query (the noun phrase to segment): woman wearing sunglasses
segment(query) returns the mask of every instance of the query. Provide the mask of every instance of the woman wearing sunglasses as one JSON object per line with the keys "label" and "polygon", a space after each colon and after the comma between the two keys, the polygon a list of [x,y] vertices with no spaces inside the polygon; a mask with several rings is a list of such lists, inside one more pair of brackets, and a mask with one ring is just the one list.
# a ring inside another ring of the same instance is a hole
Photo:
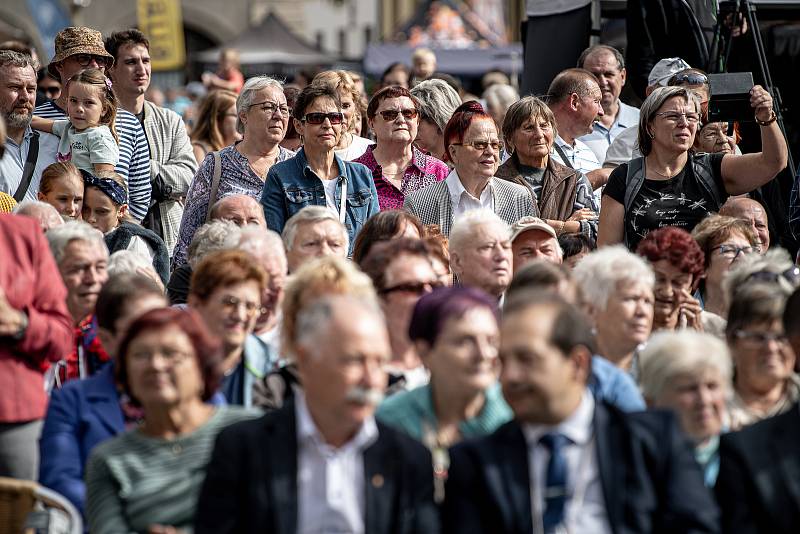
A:
{"label": "woman wearing sunglasses", "polygon": [[281,234],[288,219],[303,208],[310,205],[326,206],[336,213],[340,221],[347,228],[351,250],[357,234],[368,218],[379,211],[377,194],[370,171],[361,164],[343,160],[334,152],[345,127],[339,95],[329,87],[312,84],[302,90],[298,96],[293,109],[294,125],[304,142],[296,156],[271,168],[268,174],[261,198],[268,228]]}
{"label": "woman wearing sunglasses", "polygon": [[524,186],[494,177],[498,169],[500,144],[498,132],[493,119],[477,101],[469,101],[458,107],[445,127],[444,138],[446,158],[453,162],[454,168],[445,180],[405,196],[404,209],[418,216],[423,224],[437,224],[445,236],[449,236],[454,220],[469,211],[482,208],[491,210],[510,225],[525,216],[538,216],[538,211],[530,190]]}
{"label": "woman wearing sunglasses", "polygon": [[638,141],[642,156],[614,169],[604,190],[598,233],[599,246],[624,242],[632,251],[649,231],[666,226],[677,226],[689,231],[710,213],[718,211],[728,196],[747,193],[766,183],[786,166],[788,155],[786,141],[776,121],[772,98],[761,86],[754,86],[750,92],[750,103],[761,131],[762,152],[740,155],[718,153],[693,155],[691,151],[701,120],[701,106],[698,97],[689,89],[682,87],[665,87],[656,89],[643,103],[640,116]]}
{"label": "woman wearing sunglasses", "polygon": [[377,143],[367,148],[366,152],[354,161],[363,164],[371,171],[377,192],[381,210],[394,209],[401,209],[406,195],[445,179],[449,172],[447,165],[434,157],[425,154],[413,145],[419,125],[419,112],[416,101],[411,95],[408,89],[398,86],[390,86],[382,89],[373,96],[367,108],[367,115],[370,128],[375,132]]}

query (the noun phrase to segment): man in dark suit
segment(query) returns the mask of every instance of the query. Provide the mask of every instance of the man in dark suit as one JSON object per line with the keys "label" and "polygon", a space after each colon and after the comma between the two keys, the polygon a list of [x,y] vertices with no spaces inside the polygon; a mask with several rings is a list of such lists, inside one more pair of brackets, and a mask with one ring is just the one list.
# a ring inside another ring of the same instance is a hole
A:
{"label": "man in dark suit", "polygon": [[320,298],[300,313],[296,326],[299,337],[294,355],[303,390],[297,390],[293,402],[259,419],[227,428],[218,437],[201,493],[195,524],[196,534],[210,534],[264,532],[283,534],[327,531],[376,534],[439,533],[438,516],[433,500],[433,478],[431,456],[421,444],[375,421],[373,413],[387,381],[383,366],[390,356],[388,334],[380,311],[376,304],[340,296]]}
{"label": "man in dark suit", "polygon": [[478,533],[582,532],[601,533],[717,532],[718,512],[685,438],[679,433],[673,415],[662,412],[626,414],[601,401],[596,401],[585,387],[590,371],[593,340],[587,319],[573,306],[554,296],[525,293],[512,296],[504,308],[500,355],[502,363],[501,381],[505,397],[514,411],[516,419],[497,430],[494,434],[453,447],[443,515],[444,531],[461,534]]}
{"label": "man in dark suit", "polygon": [[[774,534],[797,532],[800,526],[800,408],[797,404],[786,412],[752,425],[741,431],[722,436],[720,443],[720,470],[715,489],[723,515],[723,532],[750,533],[768,532]],[[786,302],[783,318],[784,330],[792,349],[798,354],[800,350],[800,290],[793,293]]]}

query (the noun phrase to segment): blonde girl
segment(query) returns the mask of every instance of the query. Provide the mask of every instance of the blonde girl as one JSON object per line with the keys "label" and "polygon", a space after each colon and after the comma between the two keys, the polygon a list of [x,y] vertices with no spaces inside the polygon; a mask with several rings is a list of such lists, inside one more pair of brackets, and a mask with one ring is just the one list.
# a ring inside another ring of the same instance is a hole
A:
{"label": "blonde girl", "polygon": [[60,162],[72,162],[78,169],[91,173],[105,171],[113,171],[119,160],[118,138],[114,129],[117,101],[109,81],[99,69],[87,69],[74,75],[69,81],[67,88],[68,93],[67,108],[68,120],[53,120],[34,117],[31,124],[33,128],[60,136],[57,159]]}
{"label": "blonde girl", "polygon": [[83,220],[102,232],[110,254],[120,250],[129,250],[149,259],[165,286],[169,278],[169,257],[167,249],[162,239],[150,230],[144,228],[128,215],[127,187],[124,179],[113,171],[102,171],[94,175],[82,170],[84,185],[84,197],[82,211]]}
{"label": "blonde girl", "polygon": [[64,219],[80,219],[84,192],[83,178],[77,167],[69,162],[57,162],[46,167],[42,173],[37,199],[53,206]]}

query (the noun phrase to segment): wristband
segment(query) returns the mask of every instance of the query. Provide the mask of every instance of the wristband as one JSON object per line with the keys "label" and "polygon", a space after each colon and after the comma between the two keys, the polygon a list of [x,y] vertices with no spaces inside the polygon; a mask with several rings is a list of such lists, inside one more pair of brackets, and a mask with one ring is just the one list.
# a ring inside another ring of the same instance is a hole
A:
{"label": "wristband", "polygon": [[777,116],[773,108],[770,111],[770,116],[768,120],[764,121],[759,120],[757,116],[755,118],[755,122],[760,126],[767,126],[771,124],[777,120]]}

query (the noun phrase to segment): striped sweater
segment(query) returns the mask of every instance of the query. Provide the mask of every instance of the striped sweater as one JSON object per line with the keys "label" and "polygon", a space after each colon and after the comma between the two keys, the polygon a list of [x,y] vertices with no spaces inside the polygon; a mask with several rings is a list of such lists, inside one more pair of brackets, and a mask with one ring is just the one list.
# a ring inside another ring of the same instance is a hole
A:
{"label": "striped sweater", "polygon": [[[118,174],[127,180],[129,192],[129,211],[134,218],[141,221],[147,213],[151,195],[150,174],[150,155],[144,131],[136,116],[127,111],[117,108],[115,128],[119,138],[119,162],[115,169]],[[57,120],[68,119],[66,112],[51,100],[35,107],[34,114],[43,118]],[[40,159],[44,157],[51,158],[55,163],[58,144],[58,137],[43,133],[40,138]]]}
{"label": "striped sweater", "polygon": [[191,528],[200,488],[205,477],[205,469],[211,455],[216,437],[222,429],[231,424],[261,415],[259,411],[230,407],[219,407],[205,424],[193,432],[174,439],[161,439],[146,436],[137,430],[127,432],[100,444],[92,451],[86,469],[87,498],[86,509],[90,530],[94,534],[112,533],[147,532],[149,525],[158,524],[185,529]]}

